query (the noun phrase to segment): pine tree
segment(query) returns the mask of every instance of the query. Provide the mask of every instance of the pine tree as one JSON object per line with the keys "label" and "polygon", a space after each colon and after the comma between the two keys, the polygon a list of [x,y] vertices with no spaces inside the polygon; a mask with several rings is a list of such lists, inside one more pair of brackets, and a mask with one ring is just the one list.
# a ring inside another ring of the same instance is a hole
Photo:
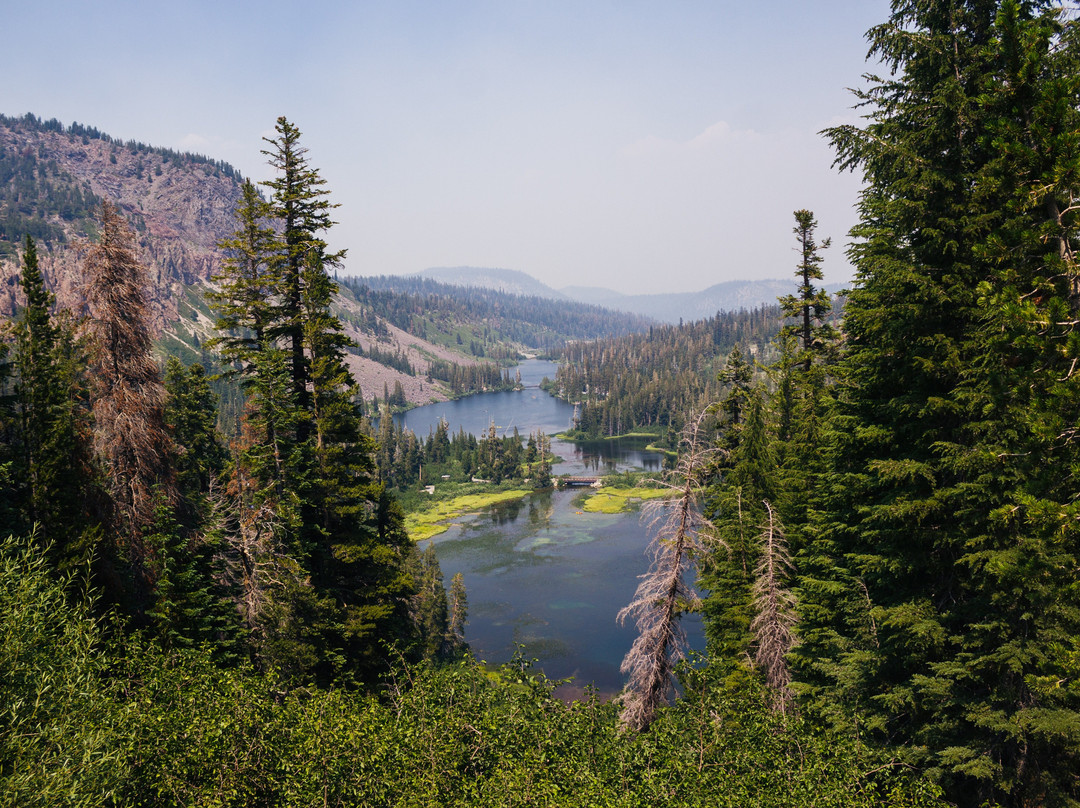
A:
{"label": "pine tree", "polygon": [[967,506],[957,514],[969,529],[960,561],[964,580],[961,629],[955,633],[955,658],[943,660],[934,673],[950,685],[935,705],[938,720],[955,721],[971,739],[959,754],[967,771],[995,784],[1003,802],[1048,804],[1062,799],[1080,800],[1080,742],[1063,738],[1062,727],[1080,725],[1080,698],[1058,684],[1079,674],[1080,601],[1076,596],[1076,570],[1080,565],[1080,533],[1077,529],[1076,477],[1080,456],[1072,436],[1080,417],[1080,379],[1072,378],[1080,357],[1080,269],[1075,261],[1079,224],[1074,202],[1080,182],[1080,52],[1075,20],[1066,23],[1052,8],[1040,13],[1018,2],[1002,2],[993,29],[996,64],[984,96],[988,134],[995,147],[973,190],[977,205],[994,213],[976,256],[987,268],[978,299],[983,315],[970,340],[970,363],[957,395],[972,415],[961,439],[943,452],[964,477],[959,493]]}
{"label": "pine tree", "polygon": [[434,660],[446,655],[446,644],[449,633],[449,609],[447,593],[443,583],[443,577],[436,555],[434,545],[430,543],[422,554],[416,554],[411,561],[413,576],[417,583],[412,606],[412,619],[418,630],[421,657],[426,660]]}
{"label": "pine tree", "polygon": [[541,489],[551,488],[552,484],[551,466],[550,459],[551,455],[550,450],[550,441],[544,432],[540,431],[538,436],[537,445],[539,459],[539,463],[534,483],[534,488]]}
{"label": "pine tree", "polygon": [[216,536],[192,535],[177,522],[173,508],[163,500],[159,500],[153,521],[144,527],[145,543],[152,548],[156,564],[152,599],[147,609],[147,617],[157,638],[165,648],[200,648],[209,650],[219,662],[231,662],[238,658],[241,647],[239,619],[234,594],[224,580],[216,545]]}
{"label": "pine tree", "polygon": [[222,444],[216,430],[217,412],[217,398],[210,388],[203,364],[195,363],[185,368],[177,358],[171,356],[166,362],[164,380],[167,396],[164,415],[178,453],[175,461],[178,492],[193,517],[206,511],[206,500],[216,479],[222,472],[228,459],[228,452]]}
{"label": "pine tree", "polygon": [[90,549],[85,546],[91,473],[90,469],[88,423],[80,401],[83,397],[79,368],[83,358],[69,320],[54,318],[51,312],[55,300],[44,284],[34,242],[27,235],[20,283],[28,301],[15,325],[15,399],[19,417],[17,430],[20,455],[14,478],[23,482],[23,495],[16,498],[24,504],[25,527],[37,525],[34,535],[50,546],[52,559],[61,569],[84,561]]}
{"label": "pine tree", "polygon": [[647,514],[655,531],[650,546],[654,560],[647,574],[643,575],[632,602],[618,613],[619,623],[633,616],[639,634],[619,669],[629,677],[622,699],[620,723],[634,732],[643,731],[651,724],[658,708],[666,702],[673,678],[675,664],[682,655],[686,637],[680,622],[681,612],[696,604],[696,595],[684,579],[694,556],[701,553],[704,543],[702,534],[711,527],[700,508],[702,481],[711,453],[706,447],[704,430],[707,413],[703,412],[686,427],[683,438],[683,452],[680,456],[671,497],[647,503]]}
{"label": "pine tree", "polygon": [[776,457],[779,468],[777,507],[786,531],[786,537],[796,555],[805,547],[810,530],[811,515],[820,492],[820,483],[825,470],[823,425],[829,411],[838,333],[826,320],[831,310],[830,296],[813,282],[823,280],[821,250],[829,246],[829,238],[818,244],[815,239],[817,222],[810,210],[797,210],[795,230],[799,259],[795,273],[799,280],[798,294],[779,298],[783,314],[796,320],[782,327],[778,336],[780,357],[770,370],[778,379],[774,406],[777,412]]}
{"label": "pine tree", "polygon": [[714,525],[719,542],[702,560],[700,586],[709,593],[704,600],[703,611],[709,654],[714,663],[732,672],[748,669],[752,639],[750,624],[753,616],[752,593],[754,570],[760,559],[759,528],[766,520],[766,502],[776,498],[775,458],[768,424],[764,392],[760,387],[751,387],[746,394],[742,419],[737,429],[729,429],[725,442],[734,446],[710,478],[705,503],[706,512]]}
{"label": "pine tree", "polygon": [[52,371],[56,336],[49,312],[56,299],[46,288],[39,268],[36,247],[32,239],[26,236],[20,285],[28,300],[15,329],[16,341],[15,367],[19,380],[16,388],[21,418],[23,459],[22,468],[28,488],[27,507],[30,523],[39,522],[46,503],[53,497],[54,482],[43,456],[47,451],[44,445],[49,439],[54,415],[56,386]]}
{"label": "pine tree", "polygon": [[[378,447],[362,427],[360,392],[345,362],[346,348],[352,344],[331,307],[338,288],[330,276],[345,253],[329,253],[321,234],[331,226],[324,179],[309,165],[296,128],[282,117],[267,155],[278,176],[265,184],[272,194],[264,205],[249,186],[237,212],[238,228],[234,238],[222,245],[230,251],[215,304],[223,357],[240,365],[249,397],[245,428],[249,436],[234,473],[249,480],[250,512],[277,526],[272,541],[264,530],[256,530],[261,542],[237,537],[232,543],[248,561],[243,579],[264,662],[278,666],[295,681],[346,682],[372,677],[381,659],[380,643],[407,642],[413,632],[407,616],[413,581],[405,571],[414,550],[405,533],[400,512],[376,478],[375,452],[381,451],[378,468],[391,475],[396,457],[391,416],[384,412],[382,446]],[[281,586],[263,586],[252,572],[254,563],[269,571],[278,562]]]}
{"label": "pine tree", "polygon": [[[305,281],[310,281],[311,274],[305,270],[315,259],[320,267],[317,276],[326,277],[326,268],[339,266],[345,252],[327,253],[325,241],[317,234],[332,227],[330,212],[335,206],[326,199],[325,181],[308,162],[307,151],[299,142],[301,131],[284,117],[279,117],[275,126],[277,137],[265,139],[271,148],[262,151],[278,175],[262,184],[271,190],[269,213],[281,226],[281,250],[275,257],[274,269],[276,290],[274,320],[269,330],[271,336],[282,339],[289,354],[294,395],[299,406],[307,409],[309,373],[305,351],[305,309],[310,292],[321,295],[322,289],[311,290]],[[301,438],[306,437],[305,426],[301,423]]]}
{"label": "pine tree", "polygon": [[16,430],[17,418],[15,408],[14,396],[10,389],[11,363],[8,358],[9,349],[6,343],[0,341],[0,533],[15,535],[23,531],[24,517],[19,506],[19,497],[14,472],[14,459],[16,451]]}
{"label": "pine tree", "polygon": [[867,126],[831,130],[842,166],[861,169],[867,181],[853,255],[859,273],[844,318],[847,340],[823,513],[803,566],[802,647],[797,653],[804,690],[818,710],[839,699],[851,700],[861,727],[880,739],[903,745],[910,759],[939,776],[958,803],[1065,804],[1080,797],[1076,773],[1080,747],[1061,728],[1080,719],[1080,705],[1067,689],[1039,685],[1073,676],[1080,615],[1074,605],[1078,544],[1073,499],[1074,448],[1069,436],[1079,414],[1070,370],[1075,352],[1074,199],[1078,94],[1074,24],[1047,4],[1005,1],[895,4],[891,19],[871,31],[872,50],[894,73],[860,94],[870,109]]}
{"label": "pine tree", "polygon": [[450,590],[448,596],[448,620],[446,642],[452,656],[467,648],[467,643],[465,637],[465,627],[467,623],[468,608],[467,595],[463,574],[459,572],[452,577]]}
{"label": "pine tree", "polygon": [[217,315],[215,326],[218,335],[206,344],[208,348],[217,350],[227,367],[232,367],[246,380],[253,371],[254,356],[266,345],[267,330],[272,326],[274,296],[277,290],[276,257],[281,253],[281,246],[270,220],[270,208],[251,181],[245,181],[235,213],[237,228],[231,237],[219,243],[223,256],[221,272],[213,278],[219,287],[206,295]]}
{"label": "pine tree", "polygon": [[775,386],[772,403],[776,416],[776,437],[786,457],[786,449],[793,444],[794,431],[797,425],[797,413],[803,377],[802,367],[798,362],[797,338],[793,334],[780,331],[776,341],[779,355],[777,359],[768,369]]}
{"label": "pine tree", "polygon": [[800,282],[797,295],[790,295],[780,298],[783,315],[787,318],[797,318],[798,323],[785,325],[782,333],[789,333],[798,337],[801,348],[799,359],[805,372],[809,372],[815,354],[820,352],[824,343],[833,339],[832,329],[826,324],[825,319],[831,309],[828,293],[823,289],[814,286],[813,281],[822,281],[823,275],[820,266],[823,260],[819,251],[830,247],[830,239],[826,239],[819,244],[815,240],[815,233],[818,223],[811,211],[803,209],[793,212],[797,223],[793,231],[798,241],[800,258],[796,272]]}
{"label": "pine tree", "polygon": [[732,450],[737,446],[739,430],[744,419],[753,376],[753,366],[744,359],[740,346],[736,344],[730,352],[723,370],[719,375],[719,380],[727,389],[727,393],[719,405],[720,425],[722,430],[721,448]]}

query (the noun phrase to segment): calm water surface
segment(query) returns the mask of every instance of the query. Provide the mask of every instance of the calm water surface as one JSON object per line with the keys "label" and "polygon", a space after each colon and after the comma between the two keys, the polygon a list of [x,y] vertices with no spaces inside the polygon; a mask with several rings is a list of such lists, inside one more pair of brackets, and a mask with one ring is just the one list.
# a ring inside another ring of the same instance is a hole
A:
{"label": "calm water surface", "polygon": [[[574,682],[561,691],[570,697],[591,683],[604,695],[615,694],[625,682],[618,666],[634,640],[634,625],[618,626],[615,614],[632,599],[639,577],[650,563],[645,553],[649,537],[637,511],[627,514],[587,514],[580,509],[580,490],[535,493],[522,501],[494,506],[479,514],[461,518],[447,532],[433,539],[446,581],[460,571],[465,580],[470,605],[466,636],[476,656],[492,664],[508,661],[520,643],[527,658],[536,658],[550,678],[574,677]],[[570,425],[574,408],[540,390],[527,388],[521,391],[485,394],[414,409],[404,414],[403,423],[423,439],[442,417],[454,433],[461,427],[478,436],[494,423],[501,434],[517,428],[523,437],[540,428],[550,435]],[[640,469],[659,470],[663,457],[644,450],[645,441],[594,442],[577,444],[553,441],[553,451],[562,458],[554,473],[578,474]],[[555,363],[529,360],[519,365],[524,385],[538,383],[543,376],[554,377]],[[693,648],[704,648],[699,618],[692,617],[683,619]]]}

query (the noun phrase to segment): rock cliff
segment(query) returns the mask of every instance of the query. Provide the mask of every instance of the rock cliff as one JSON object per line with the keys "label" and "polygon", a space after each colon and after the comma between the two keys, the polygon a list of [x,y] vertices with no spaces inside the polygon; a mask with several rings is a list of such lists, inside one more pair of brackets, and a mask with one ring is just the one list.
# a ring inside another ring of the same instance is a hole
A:
{"label": "rock cliff", "polygon": [[[177,319],[183,286],[206,283],[218,268],[220,258],[215,245],[233,230],[232,215],[240,193],[240,176],[228,166],[194,155],[181,154],[134,143],[120,143],[95,132],[94,138],[28,117],[16,119],[0,118],[0,191],[5,191],[0,214],[9,224],[2,236],[10,245],[0,263],[0,315],[12,316],[21,302],[17,279],[18,263],[10,244],[20,238],[19,230],[46,234],[37,240],[47,284],[56,293],[59,305],[78,311],[81,307],[79,266],[83,250],[95,227],[88,214],[95,199],[105,198],[115,203],[136,231],[141,256],[149,270],[149,293],[155,326],[160,332]],[[86,203],[81,209],[56,211],[46,197],[76,191]]]}

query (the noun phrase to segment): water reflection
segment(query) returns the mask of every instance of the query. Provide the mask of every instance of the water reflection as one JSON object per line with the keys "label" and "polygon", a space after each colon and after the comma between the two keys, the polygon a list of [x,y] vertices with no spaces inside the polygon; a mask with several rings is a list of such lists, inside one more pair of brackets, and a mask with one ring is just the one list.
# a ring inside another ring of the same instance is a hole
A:
{"label": "water reflection", "polygon": [[548,523],[551,519],[553,514],[553,500],[550,492],[545,492],[532,495],[527,501],[529,522],[532,527],[537,528]]}
{"label": "water reflection", "polygon": [[[485,433],[492,423],[500,434],[510,434],[516,426],[523,437],[539,429],[550,435],[566,430],[573,425],[574,407],[536,388],[528,388],[524,390],[477,394],[453,401],[441,402],[420,407],[395,416],[395,420],[414,432],[418,438],[425,439],[436,427],[441,418],[448,423],[452,433],[462,428],[468,433],[479,436]],[[554,377],[556,364],[539,360],[528,360],[520,364],[523,384],[538,383],[543,376]]]}
{"label": "water reflection", "polygon": [[[618,667],[634,638],[633,626],[617,626],[616,613],[628,603],[647,564],[645,549],[648,536],[637,514],[589,514],[573,507],[574,492],[547,492],[530,496],[516,508],[498,507],[483,515],[465,518],[447,533],[433,540],[446,577],[462,572],[468,589],[469,621],[465,633],[477,656],[493,663],[508,661],[521,644],[526,658],[537,658],[544,672],[551,678],[574,677],[576,688],[592,682],[604,696],[614,695],[624,683]],[[703,647],[700,622],[693,616],[686,619],[693,646]]]}
{"label": "water reflection", "polygon": [[603,473],[614,473],[628,468],[649,471],[659,471],[662,467],[664,456],[659,453],[645,450],[650,438],[629,437],[611,440],[582,441],[571,444],[559,444],[570,446],[573,456],[588,471]]}
{"label": "water reflection", "polygon": [[515,521],[522,507],[522,500],[512,500],[492,505],[488,510],[488,514],[491,522],[496,525],[503,525]]}
{"label": "water reflection", "polygon": [[[576,677],[572,685],[559,691],[566,695],[580,694],[585,686],[593,683],[602,695],[614,695],[624,684],[618,666],[634,640],[634,628],[616,625],[616,613],[630,601],[648,562],[645,552],[648,535],[637,514],[590,514],[575,505],[576,490],[533,493],[523,500],[499,503],[478,514],[460,519],[449,531],[433,539],[446,581],[459,572],[465,576],[470,614],[465,634],[477,657],[492,663],[508,662],[521,644],[526,658],[537,658],[546,674],[553,678]],[[574,408],[535,388],[512,392],[485,394],[415,409],[403,415],[404,424],[422,438],[444,417],[453,433],[460,428],[479,435],[493,422],[505,433],[516,426],[523,437],[539,428],[551,435],[566,428]],[[646,451],[648,438],[573,443],[555,440],[551,449],[563,460],[554,467],[554,474],[591,475],[638,469],[660,470],[664,455]],[[522,363],[523,382],[554,374],[553,363]],[[704,648],[699,618],[683,618],[693,647]]]}

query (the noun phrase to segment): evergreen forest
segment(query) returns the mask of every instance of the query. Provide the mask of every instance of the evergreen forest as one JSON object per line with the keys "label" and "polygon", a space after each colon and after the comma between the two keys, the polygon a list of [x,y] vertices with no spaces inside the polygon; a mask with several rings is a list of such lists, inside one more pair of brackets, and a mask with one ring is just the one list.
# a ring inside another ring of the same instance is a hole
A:
{"label": "evergreen forest", "polygon": [[[653,541],[635,597],[618,616],[638,632],[623,665],[627,686],[613,701],[591,692],[566,703],[528,657],[491,667],[471,656],[467,640],[468,594],[459,576],[447,585],[432,547],[420,551],[404,527],[424,474],[489,486],[508,480],[552,484],[549,436],[452,433],[445,423],[419,437],[393,424],[391,390],[373,413],[347,365],[355,346],[335,303],[345,252],[331,247],[334,201],[295,124],[280,117],[263,151],[274,177],[260,186],[245,182],[207,304],[214,317],[213,368],[156,353],[145,293],[147,278],[129,221],[109,200],[86,197],[18,209],[0,199],[3,227],[16,227],[22,307],[0,339],[0,806],[462,806],[1080,806],[1080,240],[1080,23],[1074,12],[1040,0],[893,0],[889,16],[866,35],[877,70],[856,93],[861,122],[827,129],[838,167],[864,179],[849,255],[857,275],[841,302],[820,288],[831,247],[811,209],[798,209],[776,235],[796,247],[792,291],[773,307],[669,327],[588,308],[476,290],[436,306],[450,292],[427,280],[391,293],[388,280],[349,284],[345,292],[400,329],[501,361],[494,332],[563,356],[552,391],[578,405],[578,436],[614,436],[642,428],[667,442],[669,496],[649,502]],[[39,264],[37,228],[65,213],[92,221],[81,264],[84,312],[58,309]],[[46,198],[52,168],[4,153],[0,163],[32,201]],[[707,651],[683,659],[681,615],[702,613]],[[240,427],[227,437],[218,429],[220,383],[235,388]],[[511,383],[493,364],[459,388]],[[491,333],[461,327],[466,316],[489,321]]]}
{"label": "evergreen forest", "polygon": [[[492,349],[492,342],[506,342],[533,347],[543,353],[554,353],[569,341],[586,341],[641,332],[649,327],[651,321],[643,316],[607,310],[600,307],[566,300],[555,300],[532,295],[524,296],[483,288],[453,286],[421,277],[377,276],[361,278],[346,278],[341,282],[362,303],[369,305],[388,321],[407,332],[436,343],[467,345],[473,355],[501,360],[517,358],[515,353],[499,345]],[[482,322],[484,326],[482,333],[462,330],[461,323]]]}
{"label": "evergreen forest", "polygon": [[763,363],[774,348],[771,342],[783,323],[779,305],[747,311],[721,312],[703,320],[677,325],[650,325],[648,329],[628,335],[566,345],[559,353],[561,363],[548,388],[553,394],[579,406],[574,434],[586,438],[613,437],[633,432],[652,433],[665,438],[670,449],[677,447],[677,436],[691,414],[709,406],[719,398],[722,387],[721,374],[731,351],[760,353]]}

